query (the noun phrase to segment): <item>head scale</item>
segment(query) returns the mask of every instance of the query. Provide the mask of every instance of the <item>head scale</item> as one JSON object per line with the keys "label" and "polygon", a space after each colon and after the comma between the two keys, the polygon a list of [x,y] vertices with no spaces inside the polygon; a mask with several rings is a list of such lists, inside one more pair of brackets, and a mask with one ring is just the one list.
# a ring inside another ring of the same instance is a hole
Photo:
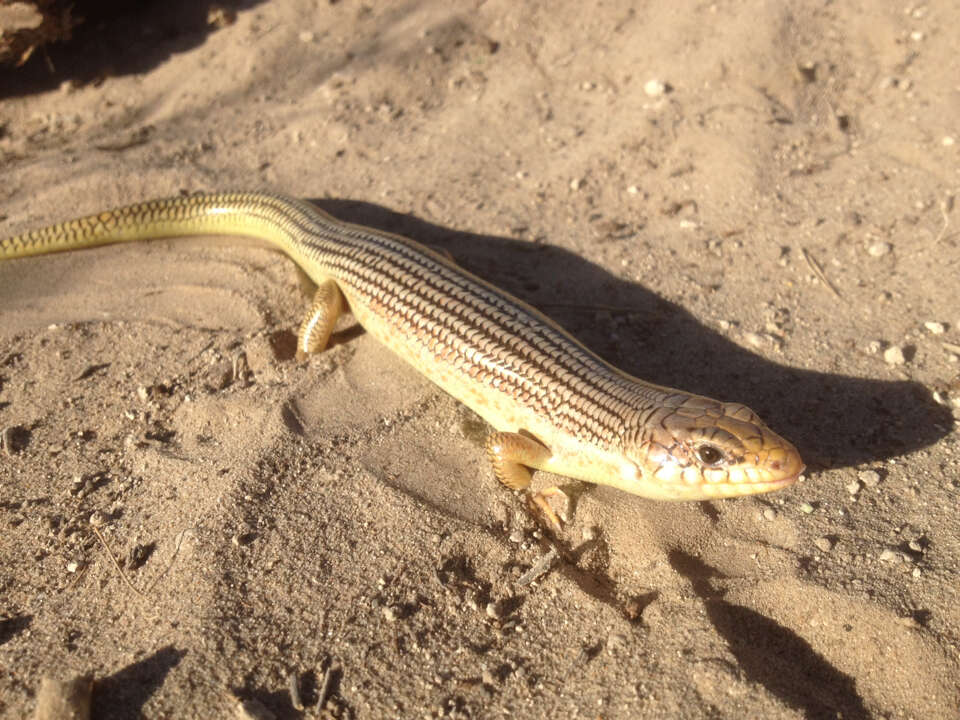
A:
{"label": "head scale", "polygon": [[677,393],[652,414],[628,428],[623,438],[623,454],[637,467],[637,482],[644,484],[644,494],[680,499],[695,500],[759,493],[782,488],[794,482],[805,467],[795,447],[767,427],[753,411],[741,404],[720,402],[701,397]]}

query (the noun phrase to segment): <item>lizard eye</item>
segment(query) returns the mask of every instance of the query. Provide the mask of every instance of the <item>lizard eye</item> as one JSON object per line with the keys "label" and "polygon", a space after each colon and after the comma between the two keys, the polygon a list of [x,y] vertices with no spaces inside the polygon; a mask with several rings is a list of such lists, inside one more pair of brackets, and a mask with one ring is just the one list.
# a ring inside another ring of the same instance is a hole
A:
{"label": "lizard eye", "polygon": [[698,460],[705,465],[712,466],[721,462],[724,457],[722,451],[712,445],[706,444],[702,444],[695,449],[695,453]]}

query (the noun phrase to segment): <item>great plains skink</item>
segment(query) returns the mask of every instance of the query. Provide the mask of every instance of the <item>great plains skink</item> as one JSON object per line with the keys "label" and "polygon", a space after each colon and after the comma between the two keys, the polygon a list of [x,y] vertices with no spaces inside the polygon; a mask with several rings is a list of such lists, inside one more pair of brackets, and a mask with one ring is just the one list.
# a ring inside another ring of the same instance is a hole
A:
{"label": "great plains skink", "polygon": [[795,447],[772,431],[746,405],[719,401],[652,384],[628,375],[599,358],[538,310],[466,271],[442,255],[411,240],[377,230],[338,221],[305,201],[271,194],[227,193],[185,196],[145,202],[36,230],[0,241],[0,260],[121,242],[194,235],[248,236],[265,241],[288,255],[318,285],[313,306],[299,332],[299,354],[307,355],[325,348],[338,315],[347,308],[369,333],[431,380],[484,418],[494,429],[486,443],[496,477],[510,488],[525,489],[534,468],[660,500],[700,500],[767,492],[791,485],[805,467]]}

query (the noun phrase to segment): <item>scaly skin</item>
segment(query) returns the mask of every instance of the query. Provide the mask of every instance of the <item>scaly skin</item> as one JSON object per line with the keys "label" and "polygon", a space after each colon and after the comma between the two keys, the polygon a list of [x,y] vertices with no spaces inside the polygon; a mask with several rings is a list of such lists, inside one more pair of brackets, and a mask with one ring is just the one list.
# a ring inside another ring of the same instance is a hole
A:
{"label": "scaly skin", "polygon": [[304,201],[269,194],[229,193],[174,198],[147,202],[44,228],[0,241],[0,260],[113,243],[192,235],[233,235],[263,239],[291,257],[320,288],[312,311],[301,329],[301,353],[323,350],[343,301],[366,330],[435,383],[474,410],[495,428],[487,447],[498,478],[510,487],[527,486],[531,467],[661,500],[700,500],[759,493],[782,488],[794,482],[805,467],[795,447],[765,426],[758,416],[742,404],[725,403],[648,383],[621,372],[595,355],[539,311],[462,269],[439,254],[409,239],[338,221]]}

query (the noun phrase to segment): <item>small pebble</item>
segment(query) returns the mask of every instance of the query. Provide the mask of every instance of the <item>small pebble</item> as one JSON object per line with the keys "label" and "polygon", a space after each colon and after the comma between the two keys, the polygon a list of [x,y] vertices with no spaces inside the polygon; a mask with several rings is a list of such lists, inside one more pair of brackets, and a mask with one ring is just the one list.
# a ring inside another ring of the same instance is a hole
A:
{"label": "small pebble", "polygon": [[863,470],[858,473],[859,480],[867,487],[876,487],[880,481],[880,474],[873,470]]}
{"label": "small pebble", "polygon": [[803,502],[799,507],[801,511],[805,514],[809,514],[813,513],[815,508],[809,503]]}
{"label": "small pebble", "polygon": [[393,607],[387,606],[382,609],[382,613],[384,618],[389,622],[395,622],[397,619],[397,614]]}
{"label": "small pebble", "polygon": [[630,185],[627,189],[627,193],[634,195],[639,194],[640,190],[638,186],[634,185]]}
{"label": "small pebble", "polygon": [[497,602],[488,602],[485,607],[485,612],[487,616],[493,619],[500,619],[502,616],[502,610]]}
{"label": "small pebble", "polygon": [[861,486],[859,481],[853,481],[845,486],[847,491],[851,496],[855,496],[861,490]]}
{"label": "small pebble", "polygon": [[512,531],[509,537],[509,541],[515,544],[519,544],[524,541],[525,537],[524,532],[519,528]]}
{"label": "small pebble", "polygon": [[75,573],[79,569],[79,565],[76,561],[72,561],[67,564],[66,568],[69,573]]}
{"label": "small pebble", "polygon": [[881,257],[889,253],[892,249],[892,244],[885,242],[878,242],[869,246],[867,253],[873,257]]}
{"label": "small pebble", "polygon": [[890,365],[903,365],[906,361],[903,351],[899,346],[891,346],[884,351],[883,356],[885,362]]}
{"label": "small pebble", "polygon": [[880,352],[883,345],[880,341],[876,340],[871,340],[868,344],[866,348],[868,353],[874,355]]}
{"label": "small pebble", "polygon": [[304,31],[299,34],[299,38],[300,42],[305,43],[310,43],[314,41],[315,37],[314,33],[310,31]]}
{"label": "small pebble", "polygon": [[944,136],[941,141],[942,146],[947,147],[952,147],[955,143],[955,139],[951,136]]}
{"label": "small pebble", "polygon": [[883,562],[899,562],[901,558],[900,553],[890,549],[885,549],[887,550],[882,551],[878,559]]}
{"label": "small pebble", "polygon": [[571,180],[570,185],[571,190],[578,191],[583,185],[584,181],[578,178],[574,178],[576,179]]}
{"label": "small pebble", "polygon": [[752,332],[748,331],[744,333],[744,339],[751,345],[755,347],[760,347],[764,345],[764,339],[762,335]]}
{"label": "small pebble", "polygon": [[763,512],[763,517],[768,521],[774,521],[777,517],[777,512],[772,508],[766,508]]}
{"label": "small pebble", "polygon": [[651,79],[645,83],[644,88],[645,94],[650,97],[658,97],[665,94],[667,86],[663,81],[656,79]]}
{"label": "small pebble", "polygon": [[923,547],[918,540],[912,540],[908,542],[908,547],[913,551],[919,553],[923,553]]}
{"label": "small pebble", "polygon": [[820,550],[825,553],[829,552],[833,549],[834,545],[832,541],[828,538],[824,536],[825,537],[819,537],[814,540],[814,545]]}
{"label": "small pebble", "polygon": [[944,334],[945,330],[945,325],[942,323],[934,321],[928,321],[924,323],[924,327],[933,335],[940,335]]}

